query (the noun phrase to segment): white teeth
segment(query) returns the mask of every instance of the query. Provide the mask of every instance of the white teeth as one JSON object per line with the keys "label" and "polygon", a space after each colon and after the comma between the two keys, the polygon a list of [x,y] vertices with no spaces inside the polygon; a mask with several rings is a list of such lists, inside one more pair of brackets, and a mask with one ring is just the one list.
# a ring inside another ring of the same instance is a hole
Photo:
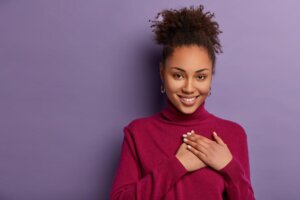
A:
{"label": "white teeth", "polygon": [[193,98],[182,98],[182,100],[189,102],[191,102],[195,100],[197,98],[195,97]]}
{"label": "white teeth", "polygon": [[188,98],[180,97],[181,102],[187,106],[191,106],[194,105],[195,101],[196,103],[196,98],[198,97]]}

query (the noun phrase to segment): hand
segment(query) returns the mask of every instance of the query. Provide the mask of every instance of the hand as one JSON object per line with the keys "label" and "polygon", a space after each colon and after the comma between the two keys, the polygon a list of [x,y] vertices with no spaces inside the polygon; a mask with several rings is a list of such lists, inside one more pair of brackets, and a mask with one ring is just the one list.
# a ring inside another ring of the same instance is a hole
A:
{"label": "hand", "polygon": [[176,155],[177,158],[182,164],[186,169],[187,171],[191,172],[197,170],[206,166],[206,164],[197,157],[197,156],[187,149],[187,145],[184,143],[182,143],[180,147],[178,149]]}
{"label": "hand", "polygon": [[215,140],[215,141],[209,139],[203,136],[197,134],[196,135],[194,131],[192,131],[187,134],[183,134],[184,140],[184,141],[188,146],[188,150],[189,150],[206,164],[216,170],[220,170],[226,166],[232,159],[232,155],[226,144],[223,141],[217,134],[216,132],[213,132],[213,136]]}

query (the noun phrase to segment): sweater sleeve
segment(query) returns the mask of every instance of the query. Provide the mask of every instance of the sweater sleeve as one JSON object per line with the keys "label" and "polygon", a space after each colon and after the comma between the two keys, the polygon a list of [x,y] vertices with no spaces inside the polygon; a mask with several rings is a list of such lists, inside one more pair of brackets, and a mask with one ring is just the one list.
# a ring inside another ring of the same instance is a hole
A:
{"label": "sweater sleeve", "polygon": [[110,195],[110,200],[147,200],[162,199],[171,187],[182,177],[188,172],[176,157],[174,155],[170,156],[156,166],[152,171],[145,175],[146,176],[141,177],[141,168],[137,153],[135,144],[129,128],[125,126],[124,131],[124,137],[122,146],[120,159],[118,168],[115,176]]}
{"label": "sweater sleeve", "polygon": [[249,160],[248,151],[247,138],[245,132],[239,144],[239,150],[238,154],[233,156],[233,158],[220,172],[223,176],[225,180],[226,195],[228,200],[255,200],[254,193],[251,184],[250,177],[250,173]]}

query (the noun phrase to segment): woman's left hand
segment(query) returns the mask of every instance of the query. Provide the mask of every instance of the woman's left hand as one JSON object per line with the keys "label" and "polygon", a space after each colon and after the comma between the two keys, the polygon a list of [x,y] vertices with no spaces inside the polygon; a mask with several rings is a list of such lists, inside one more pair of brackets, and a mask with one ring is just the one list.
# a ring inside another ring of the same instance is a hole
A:
{"label": "woman's left hand", "polygon": [[196,134],[193,130],[187,134],[183,134],[184,140],[184,142],[188,145],[188,149],[192,152],[200,159],[209,166],[218,171],[225,167],[232,159],[232,155],[226,144],[223,141],[217,134],[216,132],[213,133],[213,137],[215,141],[209,139],[203,136]]}

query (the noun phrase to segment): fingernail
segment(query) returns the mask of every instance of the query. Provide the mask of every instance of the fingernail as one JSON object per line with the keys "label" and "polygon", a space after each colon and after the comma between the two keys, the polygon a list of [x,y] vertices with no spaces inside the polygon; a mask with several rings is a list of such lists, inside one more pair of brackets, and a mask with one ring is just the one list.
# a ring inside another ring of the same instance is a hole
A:
{"label": "fingernail", "polygon": [[187,148],[191,149],[191,146],[189,145],[187,145]]}
{"label": "fingernail", "polygon": [[218,135],[217,134],[214,130],[213,133],[214,135]]}
{"label": "fingernail", "polygon": [[194,130],[192,130],[191,133],[194,133]]}
{"label": "fingernail", "polygon": [[183,141],[186,142],[189,140],[186,138],[184,138]]}
{"label": "fingernail", "polygon": [[188,136],[185,134],[182,135],[184,138]]}
{"label": "fingernail", "polygon": [[189,135],[193,134],[191,132],[187,132],[187,135],[191,136]]}

